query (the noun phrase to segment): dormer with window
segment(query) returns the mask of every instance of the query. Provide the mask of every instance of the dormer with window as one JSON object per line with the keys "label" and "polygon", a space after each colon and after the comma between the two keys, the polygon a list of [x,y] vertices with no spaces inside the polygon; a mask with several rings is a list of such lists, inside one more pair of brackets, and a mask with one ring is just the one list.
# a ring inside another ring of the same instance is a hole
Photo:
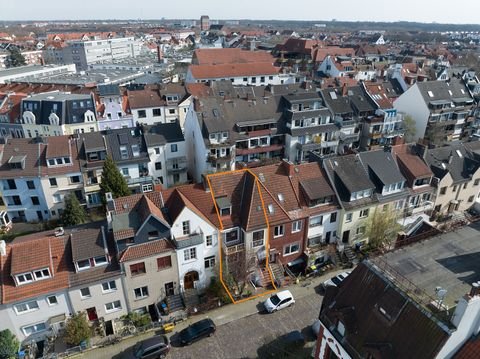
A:
{"label": "dormer with window", "polygon": [[353,192],[350,195],[350,201],[353,201],[365,198],[370,198],[372,194],[372,189],[368,189],[364,190]]}
{"label": "dormer with window", "polygon": [[218,144],[222,143],[227,142],[229,138],[229,134],[228,131],[224,131],[222,132],[210,133],[209,136],[210,144]]}
{"label": "dormer with window", "polygon": [[[50,245],[48,241],[28,241],[30,242],[21,243],[13,246],[12,251],[11,268],[11,275],[17,286],[48,279],[53,277],[51,251]],[[34,257],[32,257],[32,253],[36,253]]]}
{"label": "dormer with window", "polygon": [[404,187],[404,181],[400,181],[402,182],[398,182],[384,185],[382,189],[382,195],[387,195],[400,192]]}
{"label": "dormer with window", "polygon": [[168,105],[175,104],[177,104],[179,101],[179,95],[177,94],[167,94],[165,97]]}
{"label": "dormer with window", "polygon": [[66,157],[61,157],[49,158],[45,159],[47,160],[47,167],[52,167],[67,166],[72,164],[72,161],[70,156],[64,156]]}
{"label": "dormer with window", "polygon": [[35,124],[36,120],[36,117],[34,113],[30,111],[25,111],[22,116],[23,122],[25,124]]}
{"label": "dormer with window", "polygon": [[321,178],[314,178],[312,179],[304,180],[300,182],[301,188],[309,207],[314,207],[324,205],[332,204],[334,201],[334,192],[328,184],[325,179]]}
{"label": "dormer with window", "polygon": [[95,115],[91,110],[87,110],[84,114],[84,122],[94,122],[95,120]]}
{"label": "dormer with window", "polygon": [[12,169],[25,169],[25,167],[26,155],[17,155],[15,156],[11,156],[9,160],[8,161],[9,167]]}
{"label": "dormer with window", "polygon": [[74,264],[75,264],[75,269],[77,273],[83,271],[93,268],[106,265],[108,264],[108,258],[104,255],[100,256],[98,256],[86,259],[81,260],[77,260]]}
{"label": "dormer with window", "polygon": [[231,215],[232,207],[230,200],[225,196],[220,196],[215,199],[220,216],[229,216]]}
{"label": "dormer with window", "polygon": [[53,125],[58,126],[60,121],[59,116],[52,112],[49,116],[48,118],[50,125]]}

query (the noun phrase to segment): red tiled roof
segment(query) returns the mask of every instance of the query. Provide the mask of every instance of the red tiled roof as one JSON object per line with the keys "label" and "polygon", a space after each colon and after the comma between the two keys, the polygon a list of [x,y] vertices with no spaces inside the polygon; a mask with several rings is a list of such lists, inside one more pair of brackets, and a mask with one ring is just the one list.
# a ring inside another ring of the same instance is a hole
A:
{"label": "red tiled roof", "polygon": [[471,338],[466,342],[464,344],[453,357],[453,359],[476,359],[480,358],[480,336],[476,336]]}
{"label": "red tiled roof", "polygon": [[329,46],[325,47],[318,47],[313,50],[314,55],[312,56],[314,60],[314,61],[319,63],[324,61],[327,56],[353,56],[355,52],[356,51],[352,48],[345,48],[334,46]]}
{"label": "red tiled roof", "polygon": [[369,83],[364,83],[367,91],[381,109],[389,109],[393,108],[393,104],[392,100],[388,97],[385,89],[381,83],[375,83],[367,84]]}
{"label": "red tiled roof", "polygon": [[208,65],[231,64],[254,63],[268,63],[273,64],[274,60],[273,56],[269,52],[263,51],[249,51],[238,48],[223,48],[219,49],[196,49],[193,55],[192,63],[198,65]]}
{"label": "red tiled roof", "polygon": [[278,74],[280,69],[268,63],[240,63],[236,64],[206,65],[190,65],[189,69],[195,79],[225,78],[233,77],[252,76],[271,75]]}
{"label": "red tiled roof", "polygon": [[148,257],[162,253],[174,250],[174,246],[166,239],[160,239],[162,240],[157,240],[147,243],[136,245],[129,246],[121,255],[119,262],[125,262],[132,261]]}
{"label": "red tiled roof", "polygon": [[46,154],[46,158],[53,158],[66,156],[70,156],[70,145],[68,136],[53,136],[48,138],[48,144]]}
{"label": "red tiled roof", "polygon": [[[69,273],[67,259],[65,252],[65,246],[64,237],[40,237],[37,233],[37,239],[27,239],[19,238],[15,239],[13,243],[7,245],[7,256],[0,256],[0,274],[2,277],[1,284],[2,288],[1,292],[2,296],[1,300],[3,304],[18,301],[67,288],[68,284]],[[11,269],[12,265],[24,272],[42,267],[46,264],[45,251],[49,242],[50,247],[49,255],[53,277],[22,285],[16,286],[11,274]],[[19,253],[17,250],[23,251],[26,257],[24,262],[20,265],[16,263],[15,253]],[[38,248],[41,248],[39,253]]]}
{"label": "red tiled roof", "polygon": [[122,230],[115,232],[114,233],[114,239],[116,240],[120,240],[130,238],[135,236],[135,230],[133,229],[125,229],[127,230]]}
{"label": "red tiled roof", "polygon": [[[11,274],[19,274],[34,270],[48,267],[49,269],[51,264],[50,249],[50,242],[48,238],[44,239],[34,240],[19,243],[12,248],[11,257],[11,266],[10,270]],[[35,255],[31,254],[35,253]]]}

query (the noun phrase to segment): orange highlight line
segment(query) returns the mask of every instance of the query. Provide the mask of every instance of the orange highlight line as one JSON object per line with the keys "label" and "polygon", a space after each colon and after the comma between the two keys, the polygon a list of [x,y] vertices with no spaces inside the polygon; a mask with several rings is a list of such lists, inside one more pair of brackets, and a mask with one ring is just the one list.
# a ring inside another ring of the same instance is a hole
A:
{"label": "orange highlight line", "polygon": [[242,172],[247,172],[255,178],[255,184],[258,190],[267,227],[266,254],[266,265],[270,278],[270,280],[274,289],[257,295],[235,301],[228,287],[223,280],[223,270],[222,251],[223,239],[220,235],[219,246],[219,259],[220,269],[219,278],[222,285],[233,304],[236,304],[267,295],[276,291],[277,289],[274,282],[272,273],[268,265],[269,255],[270,226],[268,220],[266,209],[260,187],[258,177],[249,169],[238,169],[240,170],[227,171],[209,174],[206,177],[216,212],[220,225],[220,230],[223,231],[224,227],[217,204],[216,204],[214,191],[210,181],[210,177],[214,177],[224,175]]}

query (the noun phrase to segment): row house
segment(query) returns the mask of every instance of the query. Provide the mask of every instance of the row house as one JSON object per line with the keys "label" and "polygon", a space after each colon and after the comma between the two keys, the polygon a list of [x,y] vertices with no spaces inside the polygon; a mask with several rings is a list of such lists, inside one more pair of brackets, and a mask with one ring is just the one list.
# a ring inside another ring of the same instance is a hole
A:
{"label": "row house", "polygon": [[28,95],[21,93],[17,93],[8,91],[4,92],[0,89],[0,137],[3,138],[9,137],[14,138],[20,138],[25,137],[20,119],[21,117],[21,102]]}
{"label": "row house", "polygon": [[87,207],[97,206],[101,204],[100,188],[101,174],[104,162],[107,156],[111,157],[126,180],[129,187],[135,192],[144,192],[153,190],[153,178],[149,171],[148,167],[150,161],[142,132],[141,127],[130,129],[106,130],[106,131],[81,134],[77,140],[81,169],[85,186],[84,188],[87,201]]}
{"label": "row house", "polygon": [[434,145],[442,145],[447,144],[452,141],[468,139],[471,133],[471,123],[473,120],[472,112],[474,105],[474,101],[467,88],[461,80],[455,78],[448,82],[444,81],[430,81],[417,83],[411,87],[398,98],[395,102],[395,108],[400,112],[402,112],[412,117],[416,125],[416,137],[424,139]]}
{"label": "row house", "polygon": [[334,123],[333,119],[329,110],[325,107],[321,98],[317,92],[313,91],[297,94],[286,95],[282,97],[286,103],[285,126],[286,126],[285,143],[286,151],[289,151],[287,158],[295,160],[295,162],[302,162],[307,160],[309,151],[321,156],[336,153],[338,145],[338,128]]}
{"label": "row house", "polygon": [[359,147],[361,128],[363,119],[375,114],[375,109],[372,103],[368,99],[365,93],[360,86],[345,86],[334,88],[328,88],[320,90],[320,94],[326,106],[330,111],[335,123],[339,127],[338,138],[339,142],[338,149],[338,153],[342,154],[351,149]]}
{"label": "row house", "polygon": [[17,238],[11,243],[0,242],[0,270],[2,278],[1,286],[3,295],[0,304],[0,311],[2,315],[2,329],[9,328],[23,344],[35,343],[45,346],[45,340],[63,330],[67,319],[73,313],[84,312],[88,320],[93,323],[100,321],[107,335],[112,334],[119,329],[118,320],[121,316],[126,314],[126,303],[119,268],[113,243],[106,236],[104,221],[65,229],[43,232]]}
{"label": "row house", "polygon": [[65,92],[53,91],[32,95],[22,100],[22,104],[21,121],[25,137],[29,138],[43,136],[54,136],[93,132],[98,131],[95,106],[93,95],[64,93]]}
{"label": "row house", "polygon": [[480,159],[479,155],[480,143],[474,142],[452,144],[448,146],[431,149],[427,149],[419,146],[419,153],[422,157],[433,173],[433,177],[432,184],[434,188],[434,209],[436,213],[444,213],[462,212],[466,210],[476,203],[480,189]]}
{"label": "row house", "polygon": [[187,167],[186,146],[182,130],[178,122],[159,124],[149,126],[143,126],[143,134],[150,160],[148,164],[149,174],[165,188],[171,187],[177,185],[187,183]]}
{"label": "row house", "polygon": [[135,127],[135,123],[129,107],[128,97],[122,93],[122,91],[118,85],[112,84],[105,85],[97,85],[98,95],[98,101],[96,105],[97,109],[98,127],[100,131],[109,129],[130,128]]}
{"label": "row house", "polygon": [[333,77],[333,78],[340,77],[346,77],[354,74],[355,69],[351,57],[343,56],[332,56],[328,55],[322,62],[318,68],[318,72],[320,76]]}
{"label": "row house", "polygon": [[396,138],[402,138],[405,132],[403,126],[403,114],[397,112],[382,83],[372,83],[370,84],[362,83],[363,88],[369,98],[373,102],[375,109],[375,116],[370,116],[364,119],[362,123],[362,128],[360,144],[360,148],[364,150],[374,148],[380,146],[388,146],[394,144]]}
{"label": "row house", "polygon": [[164,123],[179,122],[182,128],[183,128],[187,111],[190,105],[190,96],[186,91],[185,86],[181,84],[171,83],[165,84],[147,86],[137,85],[132,85],[128,87],[127,95],[128,99],[129,107],[132,113],[134,123],[151,125],[157,123]]}

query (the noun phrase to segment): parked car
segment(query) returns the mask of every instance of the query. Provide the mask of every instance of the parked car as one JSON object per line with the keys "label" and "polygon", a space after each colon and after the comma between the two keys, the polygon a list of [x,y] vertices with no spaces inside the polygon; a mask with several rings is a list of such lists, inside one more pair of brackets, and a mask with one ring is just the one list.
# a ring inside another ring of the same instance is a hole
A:
{"label": "parked car", "polygon": [[137,343],[133,348],[133,354],[130,358],[141,359],[165,358],[170,349],[169,341],[167,337],[163,335],[159,335],[147,339]]}
{"label": "parked car", "polygon": [[216,326],[212,320],[207,318],[193,324],[182,330],[179,334],[179,338],[182,345],[189,345],[194,342],[198,340],[207,336],[210,336],[214,334],[216,330]]}
{"label": "parked car", "polygon": [[335,287],[339,285],[351,272],[343,272],[329,279],[322,284],[323,288],[325,288],[329,286],[335,286]]}
{"label": "parked car", "polygon": [[266,310],[270,313],[271,313],[283,308],[292,306],[295,302],[295,301],[292,294],[289,290],[285,290],[274,294],[264,302],[264,306]]}

